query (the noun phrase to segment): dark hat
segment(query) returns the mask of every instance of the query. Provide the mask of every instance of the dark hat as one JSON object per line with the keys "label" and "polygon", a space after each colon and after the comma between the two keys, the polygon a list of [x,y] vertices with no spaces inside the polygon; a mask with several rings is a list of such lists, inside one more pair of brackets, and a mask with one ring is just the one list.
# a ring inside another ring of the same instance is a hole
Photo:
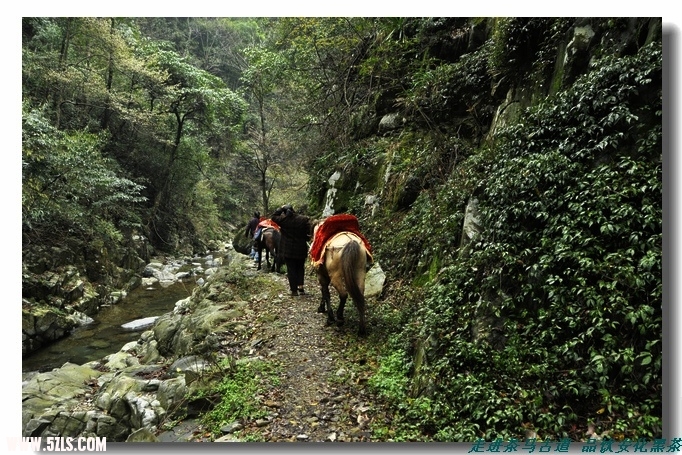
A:
{"label": "dark hat", "polygon": [[254,217],[259,218],[260,218],[260,214],[257,210],[255,213],[254,211]]}

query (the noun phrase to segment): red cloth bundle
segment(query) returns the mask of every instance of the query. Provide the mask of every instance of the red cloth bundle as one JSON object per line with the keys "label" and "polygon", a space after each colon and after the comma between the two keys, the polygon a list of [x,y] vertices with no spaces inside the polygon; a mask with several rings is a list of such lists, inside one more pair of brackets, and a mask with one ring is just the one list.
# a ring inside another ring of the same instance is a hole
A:
{"label": "red cloth bundle", "polygon": [[328,240],[335,235],[342,232],[350,232],[358,236],[363,242],[368,252],[371,252],[371,247],[367,239],[360,232],[358,220],[354,215],[346,214],[333,215],[325,219],[323,223],[319,226],[315,235],[309,254],[314,263],[319,262],[325,246]]}
{"label": "red cloth bundle", "polygon": [[258,227],[264,228],[265,227],[269,227],[273,228],[278,231],[280,231],[280,227],[277,223],[270,219],[264,219],[259,222]]}

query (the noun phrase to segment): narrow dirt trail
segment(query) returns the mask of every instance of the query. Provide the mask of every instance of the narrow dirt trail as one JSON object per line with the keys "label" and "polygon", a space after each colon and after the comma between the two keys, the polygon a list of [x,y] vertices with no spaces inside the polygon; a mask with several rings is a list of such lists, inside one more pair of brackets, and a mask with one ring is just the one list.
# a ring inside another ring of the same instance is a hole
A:
{"label": "narrow dirt trail", "polygon": [[[350,300],[346,307],[346,324],[342,327],[325,325],[326,315],[317,312],[321,296],[319,285],[311,269],[306,274],[306,295],[290,296],[285,275],[254,270],[247,260],[244,273],[248,276],[265,274],[266,289],[255,290],[249,305],[262,323],[254,324],[251,338],[252,354],[277,364],[282,372],[279,386],[262,399],[272,410],[269,418],[246,425],[243,432],[264,441],[308,441],[312,442],[335,441],[373,441],[369,426],[374,419],[383,419],[385,414],[367,388],[367,380],[377,361],[366,358],[366,351],[359,345],[369,340],[357,337],[357,314]],[[338,296],[332,290],[332,302],[338,305]]]}

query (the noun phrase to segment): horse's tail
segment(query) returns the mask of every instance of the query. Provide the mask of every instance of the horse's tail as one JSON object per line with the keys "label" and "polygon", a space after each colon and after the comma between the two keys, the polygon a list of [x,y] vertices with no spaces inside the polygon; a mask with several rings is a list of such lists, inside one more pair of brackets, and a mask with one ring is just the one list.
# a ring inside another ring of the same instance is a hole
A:
{"label": "horse's tail", "polygon": [[360,265],[361,255],[365,254],[358,243],[354,241],[349,241],[344,247],[342,251],[342,267],[346,289],[358,308],[364,311],[365,298],[358,281],[358,270],[364,271],[364,267]]}

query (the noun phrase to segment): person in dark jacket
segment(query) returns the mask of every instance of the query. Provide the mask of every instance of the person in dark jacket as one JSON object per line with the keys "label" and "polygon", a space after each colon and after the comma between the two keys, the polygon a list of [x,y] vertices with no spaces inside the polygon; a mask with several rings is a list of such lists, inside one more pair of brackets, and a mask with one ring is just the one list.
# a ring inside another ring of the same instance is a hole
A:
{"label": "person in dark jacket", "polygon": [[257,260],[257,252],[255,251],[254,242],[255,235],[258,225],[260,221],[260,214],[257,210],[253,215],[252,219],[248,223],[246,227],[245,236],[250,239],[251,245],[251,252],[249,255],[250,258]]}
{"label": "person in dark jacket", "polygon": [[305,264],[308,254],[308,242],[311,232],[311,224],[310,219],[306,216],[296,213],[291,205],[285,205],[275,211],[270,218],[280,226],[281,238],[279,254],[281,254],[287,267],[287,276],[292,296],[305,294],[304,287]]}

